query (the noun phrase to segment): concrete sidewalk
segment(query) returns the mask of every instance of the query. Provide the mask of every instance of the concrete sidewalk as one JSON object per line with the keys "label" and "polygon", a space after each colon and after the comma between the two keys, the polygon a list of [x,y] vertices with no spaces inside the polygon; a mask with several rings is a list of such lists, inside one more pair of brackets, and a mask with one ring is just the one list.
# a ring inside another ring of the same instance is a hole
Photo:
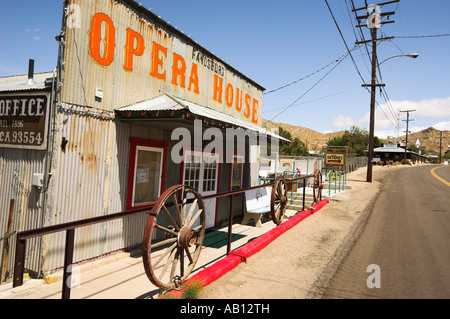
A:
{"label": "concrete sidewalk", "polygon": [[[152,284],[146,276],[142,260],[141,251],[138,250],[130,253],[122,252],[80,265],[76,265],[73,270],[72,276],[74,284],[80,284],[75,288],[71,288],[71,299],[134,299],[157,298],[162,291]],[[25,279],[22,286],[13,288],[11,283],[0,285],[0,299],[60,299],[62,295],[62,273],[54,275],[55,281],[49,284],[42,279]],[[203,248],[195,268],[190,277],[205,269],[226,256],[228,226],[221,228],[215,228],[207,231]],[[247,226],[234,222],[232,230],[232,241],[231,250],[236,250],[276,227],[270,218],[262,218],[261,228],[255,227],[253,219]],[[294,216],[298,211],[286,210],[286,216]]]}
{"label": "concrete sidewalk", "polygon": [[[146,276],[140,251],[129,253],[120,253],[83,265],[74,268],[72,275],[75,283],[80,283],[79,287],[71,289],[71,299],[136,299],[157,298],[162,291],[153,285]],[[25,279],[23,286],[12,288],[12,283],[0,285],[0,299],[61,299],[62,281],[57,279],[54,283],[48,284],[42,279]],[[205,243],[195,268],[191,276],[204,269],[226,256],[228,227],[209,230],[205,236]],[[277,226],[269,219],[263,219],[261,228],[256,227],[251,222],[249,225],[233,224],[231,249],[236,250]]]}

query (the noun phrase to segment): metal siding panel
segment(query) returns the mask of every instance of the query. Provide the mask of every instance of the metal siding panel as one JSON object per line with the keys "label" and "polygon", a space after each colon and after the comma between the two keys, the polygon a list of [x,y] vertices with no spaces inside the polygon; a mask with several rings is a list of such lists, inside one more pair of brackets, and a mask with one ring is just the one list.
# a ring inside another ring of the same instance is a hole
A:
{"label": "metal siding panel", "polygon": [[[42,201],[44,194],[37,192],[36,188],[31,186],[31,182],[33,173],[40,173],[44,172],[45,152],[40,151],[0,148],[0,236],[5,235],[7,228],[10,202],[11,198],[15,200],[11,231],[21,231],[41,227],[42,223]],[[25,268],[34,272],[39,272],[40,248],[40,239],[30,239],[27,245],[27,250]],[[11,237],[10,244],[10,251],[6,269],[11,278],[13,266],[15,248],[15,237]],[[0,247],[3,247],[3,242]]]}
{"label": "metal siding panel", "polygon": [[[61,129],[56,139],[58,145],[64,135],[69,141],[64,152],[58,146],[55,150],[57,158],[57,163],[54,168],[54,178],[56,182],[54,191],[55,203],[53,208],[49,215],[49,224],[56,224],[98,216],[104,212],[101,208],[102,202],[96,199],[102,199],[102,191],[104,183],[108,183],[108,179],[104,177],[103,162],[104,155],[103,151],[108,140],[104,133],[104,120],[98,120],[91,117],[65,111],[58,114]],[[97,242],[102,225],[92,225],[76,230],[74,260],[78,261],[101,255],[102,251]],[[56,234],[57,240],[51,240],[51,244],[48,249],[55,252],[55,256],[47,265],[48,269],[54,269],[62,259],[59,255],[63,252],[64,242],[64,234]]]}
{"label": "metal siding panel", "polygon": [[[165,137],[163,131],[146,126],[132,125],[85,114],[85,108],[81,107],[63,105],[73,111],[59,110],[57,117],[57,127],[61,128],[56,134],[55,161],[53,165],[53,203],[50,208],[48,224],[56,224],[124,211],[126,206],[128,181],[129,141],[130,137],[156,140],[161,140]],[[137,216],[79,228],[75,232],[75,242],[74,261],[77,262],[96,257],[141,243],[146,216]],[[65,232],[46,236],[46,246],[47,254],[44,270],[47,272],[61,267],[63,263]],[[63,136],[69,140],[64,153],[60,147],[60,142]]]}

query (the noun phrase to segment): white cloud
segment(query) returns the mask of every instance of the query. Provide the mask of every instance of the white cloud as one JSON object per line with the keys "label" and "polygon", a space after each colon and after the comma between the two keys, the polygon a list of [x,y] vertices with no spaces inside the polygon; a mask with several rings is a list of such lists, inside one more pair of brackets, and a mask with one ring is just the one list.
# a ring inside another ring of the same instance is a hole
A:
{"label": "white cloud", "polygon": [[[406,100],[404,101],[390,101],[390,104],[385,103],[381,104],[376,108],[375,115],[375,135],[381,138],[385,138],[389,136],[404,136],[406,128],[406,113],[400,111],[411,110],[415,110],[411,113],[411,117],[415,121],[409,123],[409,131],[413,133],[423,130],[431,126],[439,130],[450,130],[450,97],[445,98],[437,98],[415,102]],[[351,116],[340,115],[333,119],[332,123],[334,127],[347,129],[354,125],[368,130],[370,115],[368,111],[365,115],[359,118],[354,118]],[[433,125],[430,123],[430,119],[440,119],[441,121]]]}
{"label": "white cloud", "polygon": [[[406,101],[390,101],[390,103],[395,112],[407,110],[415,110],[414,114],[425,117],[442,118],[450,115],[450,97],[445,98],[436,98],[428,100],[424,100],[417,102],[405,100]],[[386,104],[381,104],[382,108],[386,110],[389,108]]]}
{"label": "white cloud", "polygon": [[438,130],[445,131],[446,131],[450,130],[450,121],[445,121],[447,122],[440,122],[436,124],[432,125],[432,127]]}
{"label": "white cloud", "polygon": [[[444,118],[450,116],[450,97],[445,98],[438,98],[416,102],[406,100],[404,101],[390,101],[390,104],[385,103],[381,104],[376,108],[375,115],[375,127],[379,129],[386,129],[390,127],[395,127],[400,120],[400,124],[404,118],[405,120],[405,113],[400,112],[407,110],[415,110],[411,113],[414,117],[435,118]],[[370,117],[368,112],[362,117],[355,122],[361,126],[368,127]],[[440,122],[444,124],[448,122]]]}
{"label": "white cloud", "polygon": [[352,118],[348,116],[340,115],[339,116],[333,119],[333,126],[340,128],[349,128],[353,125],[355,124]]}
{"label": "white cloud", "polygon": [[398,130],[385,130],[375,129],[374,135],[380,138],[386,139],[388,137],[395,137],[402,136],[401,131],[400,134]]}
{"label": "white cloud", "polygon": [[[375,132],[375,136],[377,136],[380,138],[395,137],[404,136],[405,134],[405,128],[400,129],[377,129],[376,127]],[[430,127],[432,127],[438,130],[440,130],[445,131],[450,130],[450,121],[445,121],[434,124]],[[429,127],[431,126],[413,126],[408,128],[411,133],[421,132],[420,131],[430,128]]]}
{"label": "white cloud", "polygon": [[[376,108],[375,113],[375,128],[385,129],[389,127],[394,126],[397,124],[395,119],[390,110],[385,107],[382,106],[382,109],[378,108]],[[364,127],[368,129],[369,128],[370,114],[371,113],[367,113],[362,117],[356,120],[357,126]],[[394,113],[398,116],[398,112]]]}
{"label": "white cloud", "polygon": [[[40,29],[38,28],[27,28],[24,30],[28,33],[36,33],[40,31]],[[33,36],[33,39],[36,40],[40,40],[41,38],[41,36],[40,35],[37,35]]]}

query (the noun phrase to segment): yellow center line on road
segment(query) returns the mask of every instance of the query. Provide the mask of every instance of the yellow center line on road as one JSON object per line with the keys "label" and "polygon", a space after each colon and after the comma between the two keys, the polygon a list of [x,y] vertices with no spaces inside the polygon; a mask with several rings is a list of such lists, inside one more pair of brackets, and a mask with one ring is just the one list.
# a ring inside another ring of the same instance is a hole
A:
{"label": "yellow center line on road", "polygon": [[447,181],[436,174],[435,171],[436,169],[444,167],[445,166],[441,166],[437,167],[431,170],[431,174],[436,178],[448,186],[450,186],[450,182]]}

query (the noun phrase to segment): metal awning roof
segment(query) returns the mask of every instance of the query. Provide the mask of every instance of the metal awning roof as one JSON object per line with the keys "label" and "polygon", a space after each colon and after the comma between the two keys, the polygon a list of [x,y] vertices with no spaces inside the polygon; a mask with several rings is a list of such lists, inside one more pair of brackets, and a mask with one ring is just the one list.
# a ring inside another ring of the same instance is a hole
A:
{"label": "metal awning roof", "polygon": [[136,112],[157,111],[172,111],[185,110],[186,108],[185,106],[181,105],[178,101],[166,94],[164,94],[151,99],[136,103],[123,107],[116,109],[116,112]]}
{"label": "metal awning roof", "polygon": [[[405,149],[404,148],[400,148],[384,147],[380,147],[378,148],[374,148],[374,152],[378,152],[393,153],[405,153]],[[407,150],[408,153],[411,153],[409,152],[411,151]]]}
{"label": "metal awning roof", "polygon": [[[374,148],[374,153],[399,153],[404,154],[405,152],[405,150],[404,148],[396,147],[377,147],[379,148]],[[427,156],[419,154],[415,152],[408,150],[406,152],[408,153],[417,155],[423,157],[427,157]]]}
{"label": "metal awning roof", "polygon": [[125,120],[130,119],[130,120],[135,119],[130,115],[134,113],[143,114],[146,112],[155,112],[155,113],[163,111],[174,112],[184,111],[205,119],[215,121],[233,126],[253,131],[259,134],[265,134],[272,138],[276,138],[285,142],[289,142],[291,141],[280,136],[261,127],[252,124],[228,114],[217,111],[207,107],[201,106],[195,103],[187,101],[171,96],[167,94],[163,94],[154,98],[119,108],[115,110],[116,115]]}
{"label": "metal awning roof", "polygon": [[12,92],[34,90],[49,90],[51,87],[51,82],[49,87],[46,83],[46,80],[53,78],[53,72],[47,72],[43,73],[39,73],[35,74],[32,82],[28,84],[28,75],[20,75],[16,76],[0,77],[0,92]]}

